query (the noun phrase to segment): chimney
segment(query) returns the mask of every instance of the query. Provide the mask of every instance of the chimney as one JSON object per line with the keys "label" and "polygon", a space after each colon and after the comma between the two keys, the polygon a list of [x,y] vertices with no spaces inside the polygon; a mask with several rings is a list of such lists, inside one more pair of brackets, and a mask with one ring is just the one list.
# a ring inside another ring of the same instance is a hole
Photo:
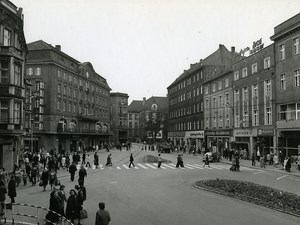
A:
{"label": "chimney", "polygon": [[146,101],[146,97],[143,97],[143,107],[145,105]]}
{"label": "chimney", "polygon": [[55,49],[59,51],[61,51],[61,45],[55,45]]}
{"label": "chimney", "polygon": [[235,48],[233,45],[231,48],[231,59],[232,65],[235,61]]}

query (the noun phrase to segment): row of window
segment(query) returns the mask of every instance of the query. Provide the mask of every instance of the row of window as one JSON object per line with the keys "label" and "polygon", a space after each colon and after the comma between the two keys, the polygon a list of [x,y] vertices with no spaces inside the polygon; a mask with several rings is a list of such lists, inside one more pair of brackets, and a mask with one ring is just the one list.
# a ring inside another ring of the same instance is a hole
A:
{"label": "row of window", "polygon": [[22,84],[22,67],[20,63],[14,63],[13,66],[13,77],[11,76],[10,71],[10,61],[8,60],[2,60],[4,61],[0,61],[0,83],[3,84],[12,84],[17,86],[21,86]]}
{"label": "row of window", "polygon": [[172,124],[169,126],[170,132],[180,131],[197,130],[204,129],[204,124],[203,120],[199,120],[197,121],[189,121],[176,124]]}
{"label": "row of window", "polygon": [[3,46],[13,46],[18,49],[20,49],[20,45],[18,37],[18,34],[11,29],[7,27],[6,26],[3,30],[3,35],[0,39],[1,40],[3,40]]}
{"label": "row of window", "polygon": [[[292,39],[292,54],[294,55],[298,55],[300,50],[299,45],[299,37],[296,37]],[[286,59],[286,46],[285,44],[281,44],[280,46],[279,44],[279,60],[282,61]]]}
{"label": "row of window", "polygon": [[[10,101],[8,100],[0,100],[0,123],[9,123],[20,124],[21,122],[21,102],[14,102],[13,107],[12,109],[10,107]],[[10,109],[11,110],[13,110],[13,118],[11,118],[9,117],[10,113]]]}
{"label": "row of window", "polygon": [[197,82],[195,81],[199,81],[199,77],[201,79],[203,79],[203,72],[201,71],[197,73],[192,76],[181,82],[177,85],[174,87],[170,89],[170,94],[177,92],[179,90],[181,90],[188,86],[192,85],[190,84]]}
{"label": "row of window", "polygon": [[130,113],[128,115],[129,120],[134,120],[132,119],[137,120],[139,119],[139,114],[135,113],[134,114]]}
{"label": "row of window", "polygon": [[200,95],[201,94],[203,94],[203,89],[201,85],[200,88],[198,86],[197,88],[187,92],[188,93],[184,93],[180,95],[175,98],[171,99],[169,104],[171,105],[169,106],[176,105],[178,103],[183,102],[190,99]]}
{"label": "row of window", "polygon": [[183,107],[174,111],[170,111],[169,113],[169,117],[172,118],[181,117],[179,116],[184,116],[197,113],[202,112],[203,112],[203,102],[199,103],[201,104],[195,104],[192,106],[187,107]]}
{"label": "row of window", "polygon": [[[293,75],[294,80],[293,85],[294,83],[294,87],[299,87],[300,85],[300,69],[297,69],[293,71],[293,73],[294,77]],[[287,86],[286,88],[286,76],[285,74],[281,74],[280,77],[280,90],[286,90]]]}
{"label": "row of window", "polygon": [[[87,115],[99,116],[104,118],[108,118],[108,110],[103,109],[94,109],[82,106],[83,105],[78,105],[78,107],[77,108],[77,104],[72,104],[70,101],[68,104],[68,108],[67,106],[67,102],[65,101],[58,100],[57,103],[57,110],[59,111],[73,113],[77,113]],[[78,108],[78,112],[77,110]]]}

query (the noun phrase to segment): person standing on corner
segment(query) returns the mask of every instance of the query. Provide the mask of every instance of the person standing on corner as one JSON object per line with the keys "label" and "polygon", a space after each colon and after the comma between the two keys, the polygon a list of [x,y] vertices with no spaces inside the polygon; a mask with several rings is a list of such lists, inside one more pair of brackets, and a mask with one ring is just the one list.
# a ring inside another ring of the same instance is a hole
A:
{"label": "person standing on corner", "polygon": [[13,199],[17,196],[16,189],[16,184],[15,180],[14,175],[11,175],[11,178],[8,184],[8,195],[11,199],[11,203],[15,203],[15,199]]}
{"label": "person standing on corner", "polygon": [[78,183],[82,183],[84,186],[84,180],[86,176],[87,178],[87,172],[85,168],[84,169],[84,165],[81,165],[81,167],[79,171],[79,176]]}
{"label": "person standing on corner", "polygon": [[130,158],[130,162],[129,167],[130,169],[132,164],[134,168],[135,166],[133,162],[134,160],[132,153],[131,152]]}
{"label": "person standing on corner", "polygon": [[252,153],[252,166],[255,166],[255,155],[256,154]]}
{"label": "person standing on corner", "polygon": [[71,181],[74,181],[75,173],[77,170],[77,166],[76,168],[75,162],[72,162],[72,163],[69,168],[69,172],[71,176]]}
{"label": "person standing on corner", "polygon": [[105,211],[105,204],[104,202],[100,202],[99,205],[99,211],[97,211],[95,221],[95,225],[109,225],[109,223],[111,220],[111,218],[109,213],[106,209]]}
{"label": "person standing on corner", "polygon": [[160,168],[162,163],[162,161],[161,154],[158,154],[158,168]]}

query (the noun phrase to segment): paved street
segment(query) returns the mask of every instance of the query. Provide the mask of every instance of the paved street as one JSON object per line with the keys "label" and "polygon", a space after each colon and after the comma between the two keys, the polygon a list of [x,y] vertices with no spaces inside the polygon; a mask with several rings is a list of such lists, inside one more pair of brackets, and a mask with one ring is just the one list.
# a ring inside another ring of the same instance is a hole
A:
{"label": "paved street", "polygon": [[[86,181],[87,195],[85,206],[89,214],[89,218],[82,221],[83,224],[93,224],[96,210],[99,201],[105,201],[112,218],[111,224],[134,225],[165,225],[174,224],[178,225],[187,224],[228,224],[232,225],[249,224],[269,224],[279,224],[292,225],[299,224],[300,218],[295,217],[259,206],[193,188],[193,184],[196,180],[220,178],[246,180],[299,194],[300,177],[287,175],[274,171],[269,171],[258,168],[251,168],[242,166],[240,172],[229,172],[230,165],[222,163],[212,163],[210,168],[204,167],[200,156],[184,156],[185,168],[175,168],[177,154],[162,154],[163,158],[172,161],[171,163],[163,163],[162,168],[158,169],[156,164],[148,163],[142,161],[143,156],[152,154],[157,156],[157,152],[140,151],[140,145],[134,145],[132,151],[124,151],[112,150],[113,162],[113,167],[105,167],[107,152],[99,152],[101,167],[96,170],[89,169]],[[17,202],[29,203],[49,207],[49,191],[43,193],[39,186],[23,188],[18,190]],[[61,183],[65,184],[67,194],[76,184],[71,182],[68,173],[60,171],[60,177]],[[130,152],[135,156],[135,168],[128,168]]]}

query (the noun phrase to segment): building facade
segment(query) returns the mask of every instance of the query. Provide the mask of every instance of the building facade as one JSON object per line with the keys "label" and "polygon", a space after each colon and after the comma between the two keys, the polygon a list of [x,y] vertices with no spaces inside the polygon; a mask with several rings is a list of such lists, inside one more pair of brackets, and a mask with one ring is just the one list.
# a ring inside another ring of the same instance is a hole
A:
{"label": "building facade", "polygon": [[8,171],[13,169],[14,164],[18,159],[19,152],[23,147],[23,134],[24,112],[25,84],[24,80],[25,60],[27,52],[27,48],[23,28],[23,18],[22,9],[17,7],[9,1],[5,0],[0,0],[0,168],[4,168]]}
{"label": "building facade", "polygon": [[[109,115],[109,106],[110,88],[107,83],[106,79],[99,75],[94,69],[90,62],[82,63],[61,51],[61,46],[57,45],[55,47],[41,40],[28,44],[29,51],[26,64],[26,78],[31,81],[32,86],[30,99],[32,106],[31,125],[33,129],[33,134],[30,141],[33,141],[33,151],[46,150],[44,151],[54,150],[60,153],[82,150],[82,148],[90,147],[94,146],[98,148],[102,146],[109,141],[110,132]],[[28,141],[25,145],[31,145]]]}
{"label": "building facade", "polygon": [[278,139],[278,145],[283,151],[284,155],[296,155],[300,153],[300,96],[300,48],[299,44],[300,32],[300,14],[298,14],[293,17],[285,21],[274,28],[274,34],[270,39],[274,41],[276,84],[276,100],[277,114],[276,125],[277,129],[276,136]]}
{"label": "building facade", "polygon": [[263,44],[259,40],[260,50],[244,58],[233,64],[232,81],[232,92],[233,102],[230,103],[230,107],[233,112],[233,140],[236,144],[235,148],[243,151],[244,157],[250,158],[251,155],[259,150],[261,154],[265,154],[276,151],[276,138],[274,137],[276,112],[275,109],[275,85],[274,50],[274,45],[272,44],[262,49]]}
{"label": "building facade", "polygon": [[110,120],[111,124],[111,129],[113,133],[113,135],[110,140],[113,144],[124,143],[128,142],[128,98],[129,98],[128,94],[124,93],[114,92],[116,93],[110,93],[111,116]]}
{"label": "building facade", "polygon": [[[184,71],[168,88],[169,106],[169,128],[168,137],[174,146],[185,147],[183,146],[192,147],[201,150],[207,147],[205,140],[204,130],[205,106],[204,100],[205,82],[207,86],[206,90],[208,90],[208,82],[222,72],[230,68],[232,62],[231,58],[233,53],[227,50],[224,45],[219,45],[219,49],[204,59],[197,63],[191,65],[189,69]],[[207,130],[209,130],[211,126],[206,126]],[[207,92],[207,99],[209,94],[208,92]]]}
{"label": "building facade", "polygon": [[142,141],[142,135],[141,126],[140,115],[143,110],[143,101],[135,100],[133,100],[128,107],[128,137],[130,141],[134,142],[138,141],[138,142]]}

